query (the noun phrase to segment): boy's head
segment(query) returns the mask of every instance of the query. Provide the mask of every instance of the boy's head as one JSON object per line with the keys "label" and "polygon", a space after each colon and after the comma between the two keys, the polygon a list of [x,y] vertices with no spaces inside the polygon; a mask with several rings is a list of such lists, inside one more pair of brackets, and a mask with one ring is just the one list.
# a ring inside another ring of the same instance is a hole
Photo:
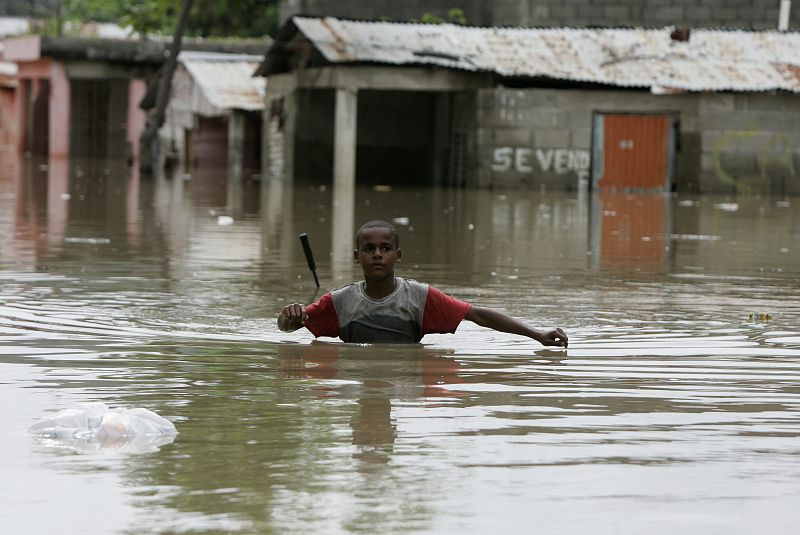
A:
{"label": "boy's head", "polygon": [[384,221],[375,220],[364,224],[356,234],[356,248],[354,252],[354,260],[361,265],[366,279],[377,282],[389,278],[393,279],[395,265],[400,259],[402,254],[399,248],[399,235],[397,229],[392,225]]}
{"label": "boy's head", "polygon": [[360,240],[367,230],[377,228],[383,228],[388,230],[391,234],[395,248],[399,248],[399,234],[395,226],[385,221],[379,220],[373,220],[362,225],[356,234],[356,247],[358,250]]}

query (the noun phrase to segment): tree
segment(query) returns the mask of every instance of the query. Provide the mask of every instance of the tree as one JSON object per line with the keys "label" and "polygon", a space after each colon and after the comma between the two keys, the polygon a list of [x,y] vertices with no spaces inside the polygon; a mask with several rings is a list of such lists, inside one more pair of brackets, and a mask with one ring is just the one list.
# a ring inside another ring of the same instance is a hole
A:
{"label": "tree", "polygon": [[[154,34],[169,35],[175,27],[181,8],[181,0],[60,0],[51,8],[39,6],[32,11],[31,15],[42,20],[40,32],[52,35],[65,35],[69,27],[78,28],[81,22],[114,22],[128,27],[141,36]],[[206,37],[258,37],[272,34],[277,30],[279,15],[278,10],[279,0],[196,0],[196,4],[185,29],[186,35]]]}

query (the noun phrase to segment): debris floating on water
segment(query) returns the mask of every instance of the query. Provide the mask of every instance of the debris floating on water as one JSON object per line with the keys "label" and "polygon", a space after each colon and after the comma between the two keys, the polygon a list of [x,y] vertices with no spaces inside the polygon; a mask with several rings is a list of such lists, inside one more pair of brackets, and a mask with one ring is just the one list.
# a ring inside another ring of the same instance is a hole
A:
{"label": "debris floating on water", "polygon": [[671,234],[669,239],[676,240],[701,241],[716,241],[721,239],[721,237],[716,235],[710,235],[688,234]]}
{"label": "debris floating on water", "polygon": [[749,319],[753,321],[759,321],[764,322],[772,320],[773,318],[772,314],[768,313],[760,312],[753,312],[749,314]]}
{"label": "debris floating on water", "polygon": [[156,451],[158,447],[172,441],[178,432],[173,423],[154,412],[144,408],[111,408],[101,402],[81,404],[75,408],[63,410],[42,419],[30,426],[28,431],[39,438],[45,445],[82,450],[112,449],[135,453]]}
{"label": "debris floating on water", "polygon": [[718,204],[714,204],[714,207],[721,210],[731,212],[736,212],[739,208],[739,207],[738,203],[720,203]]}
{"label": "debris floating on water", "polygon": [[392,222],[398,225],[405,226],[409,225],[410,221],[411,220],[407,217],[397,217],[393,218]]}
{"label": "debris floating on water", "polygon": [[65,237],[64,240],[65,243],[88,244],[109,244],[111,240],[107,238],[93,238],[71,237]]}
{"label": "debris floating on water", "polygon": [[217,224],[221,226],[230,225],[234,224],[234,220],[232,217],[228,216],[218,216],[217,220]]}

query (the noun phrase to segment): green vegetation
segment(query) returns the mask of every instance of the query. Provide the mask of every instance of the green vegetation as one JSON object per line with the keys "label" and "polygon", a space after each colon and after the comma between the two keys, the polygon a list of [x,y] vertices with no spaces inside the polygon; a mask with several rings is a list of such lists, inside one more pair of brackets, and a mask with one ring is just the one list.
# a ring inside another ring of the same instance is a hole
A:
{"label": "green vegetation", "polygon": [[[128,0],[60,0],[53,9],[39,8],[31,15],[42,20],[40,32],[50,35],[62,35],[78,32],[83,22],[111,22],[131,27],[133,31],[141,35],[158,34],[169,35],[173,31],[180,12],[181,0],[139,0],[135,2]],[[278,26],[278,0],[196,0],[186,31],[188,36],[209,37],[256,37],[273,34]]]}
{"label": "green vegetation", "polygon": [[420,22],[427,24],[439,24],[448,23],[460,25],[466,25],[467,23],[466,17],[464,11],[460,8],[455,7],[448,10],[447,16],[446,20],[431,13],[427,12],[422,15]]}

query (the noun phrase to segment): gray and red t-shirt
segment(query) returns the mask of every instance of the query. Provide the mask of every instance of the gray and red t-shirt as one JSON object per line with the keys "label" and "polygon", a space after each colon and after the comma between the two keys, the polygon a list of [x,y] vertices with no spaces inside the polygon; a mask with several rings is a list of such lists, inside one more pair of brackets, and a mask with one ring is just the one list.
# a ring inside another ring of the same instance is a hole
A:
{"label": "gray and red t-shirt", "polygon": [[459,324],[471,308],[470,304],[449,296],[425,283],[398,277],[395,291],[382,299],[373,299],[366,294],[364,281],[347,285],[327,293],[316,302],[306,307],[308,317],[305,326],[316,336],[339,337],[343,342],[358,343],[417,343],[425,334],[438,333],[454,333]]}

